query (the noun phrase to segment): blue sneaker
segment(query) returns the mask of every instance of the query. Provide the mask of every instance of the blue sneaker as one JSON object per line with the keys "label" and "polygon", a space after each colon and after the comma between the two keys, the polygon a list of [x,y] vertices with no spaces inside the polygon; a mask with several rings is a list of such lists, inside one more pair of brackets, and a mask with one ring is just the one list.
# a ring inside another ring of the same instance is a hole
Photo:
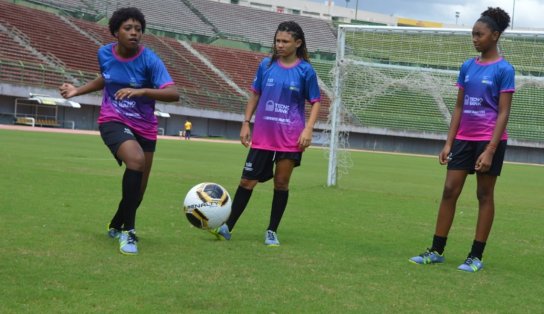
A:
{"label": "blue sneaker", "polygon": [[445,259],[445,257],[437,252],[435,251],[430,251],[430,249],[427,249],[427,251],[417,256],[410,258],[409,261],[413,263],[420,264],[428,264],[443,263]]}
{"label": "blue sneaker", "polygon": [[109,237],[114,239],[119,238],[120,234],[121,234],[121,230],[114,228],[110,227],[110,224],[108,224],[107,227],[107,233]]}
{"label": "blue sneaker", "polygon": [[230,240],[231,238],[231,233],[229,230],[228,226],[225,224],[224,224],[219,227],[214,229],[209,230],[209,232],[216,236],[217,239],[220,240]]}
{"label": "blue sneaker", "polygon": [[479,259],[476,257],[468,257],[463,264],[460,265],[457,269],[461,271],[470,272],[476,272],[482,269],[483,267],[483,261]]}
{"label": "blue sneaker", "polygon": [[131,231],[122,231],[119,237],[120,248],[120,252],[123,254],[130,255],[136,255],[138,252],[137,246],[138,238],[137,238],[134,230],[129,230]]}
{"label": "blue sneaker", "polygon": [[280,243],[277,236],[276,232],[275,232],[271,230],[267,230],[265,233],[265,245],[269,246],[270,247],[275,247],[280,246]]}

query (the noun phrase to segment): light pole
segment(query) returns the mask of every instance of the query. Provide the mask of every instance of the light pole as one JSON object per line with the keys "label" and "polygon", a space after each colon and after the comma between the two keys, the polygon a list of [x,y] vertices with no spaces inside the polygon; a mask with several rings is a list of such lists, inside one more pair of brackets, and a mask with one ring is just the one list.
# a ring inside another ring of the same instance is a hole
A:
{"label": "light pole", "polygon": [[458,24],[458,20],[460,16],[460,12],[458,11],[456,11],[455,14],[456,22],[456,26]]}
{"label": "light pole", "polygon": [[514,0],[513,1],[513,6],[512,15],[512,19],[511,28],[514,29],[514,19],[515,9],[515,5],[516,1]]}
{"label": "light pole", "polygon": [[356,1],[355,16],[355,20],[357,20],[358,7],[359,1],[359,0]]}

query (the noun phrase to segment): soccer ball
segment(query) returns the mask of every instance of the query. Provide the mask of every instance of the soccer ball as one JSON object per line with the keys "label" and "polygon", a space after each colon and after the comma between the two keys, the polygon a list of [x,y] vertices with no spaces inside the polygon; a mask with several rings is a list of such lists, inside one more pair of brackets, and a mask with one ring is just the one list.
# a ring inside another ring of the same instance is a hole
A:
{"label": "soccer ball", "polygon": [[203,229],[213,229],[218,227],[225,223],[230,214],[232,201],[230,196],[226,189],[220,185],[215,183],[200,183],[191,188],[187,194],[184,201],[184,211],[186,216],[190,223],[196,227]]}

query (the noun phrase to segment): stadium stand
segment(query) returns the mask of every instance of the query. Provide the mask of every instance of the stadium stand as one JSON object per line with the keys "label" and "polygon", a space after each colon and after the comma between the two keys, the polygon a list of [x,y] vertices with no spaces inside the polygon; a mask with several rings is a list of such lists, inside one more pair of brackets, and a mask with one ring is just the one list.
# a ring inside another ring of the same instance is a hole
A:
{"label": "stadium stand", "polygon": [[[20,30],[13,26],[3,19],[0,19],[0,40],[2,44],[0,46],[0,80],[15,83],[29,83],[38,86],[45,86],[52,82],[57,84],[63,80],[63,75],[57,68],[46,65],[36,56],[32,54],[28,47],[28,39]],[[18,43],[13,37],[18,38]]]}
{"label": "stadium stand", "polygon": [[[0,20],[0,42],[2,43],[0,46],[0,59],[5,60],[20,61],[24,63],[26,62],[31,63],[38,64],[42,62],[38,57],[34,55],[22,45],[15,41],[9,34],[13,32],[19,32],[17,33],[22,34],[18,29],[14,31],[14,27],[4,21]],[[22,41],[24,42],[24,38]]]}
{"label": "stadium stand", "polygon": [[96,51],[97,47],[84,36],[64,22],[56,15],[51,13],[33,9],[3,1],[0,1],[0,18],[6,21],[24,33],[28,39],[30,45],[44,56],[61,68],[70,68],[84,71],[97,72],[98,68],[96,63],[91,63],[86,60],[96,59]]}
{"label": "stadium stand", "polygon": [[[159,5],[156,1],[142,0],[132,0],[125,4],[123,1],[97,1],[97,11],[101,12],[105,11],[111,13],[120,5],[125,6],[130,5],[140,8],[145,14],[147,23],[151,27],[176,33],[189,34],[187,35],[196,34],[207,36],[214,36],[215,34],[212,26],[206,23],[193,13],[187,5],[182,0],[161,0]],[[103,5],[108,5],[109,2],[110,8],[104,8]]]}
{"label": "stadium stand", "polygon": [[264,53],[257,53],[240,49],[229,48],[197,43],[192,43],[192,46],[201,53],[205,55],[212,63],[216,65],[240,87],[249,92],[255,72],[259,64],[263,57],[268,55]]}
{"label": "stadium stand", "polygon": [[238,38],[250,42],[259,43],[267,47],[271,47],[273,39],[273,34],[279,23],[288,20],[293,20],[300,24],[305,31],[306,38],[308,45],[308,50],[314,52],[319,51],[332,53],[336,51],[336,41],[335,36],[331,27],[326,21],[309,17],[290,15],[272,12],[262,11],[247,7],[204,0],[183,1],[188,3],[212,24],[217,28],[221,35],[229,38]]}
{"label": "stadium stand", "polygon": [[[83,82],[99,75],[95,52],[100,45],[114,41],[107,27],[102,24],[115,8],[121,5],[134,5],[142,8],[148,20],[148,29],[165,30],[182,34],[196,34],[209,37],[204,44],[200,37],[189,45],[209,61],[210,65],[200,59],[176,39],[157,35],[161,32],[147,31],[142,42],[162,58],[180,90],[182,100],[176,106],[226,113],[242,114],[246,100],[244,95],[227,83],[225,77],[243,90],[248,91],[259,61],[266,55],[264,47],[270,47],[274,30],[281,21],[294,19],[305,29],[310,51],[334,52],[336,42],[334,32],[326,21],[305,17],[268,12],[245,7],[204,0],[162,0],[158,3],[141,0],[132,0],[129,4],[119,1],[33,0],[33,2],[73,11],[90,12],[104,18],[98,23],[67,16],[30,8],[0,0],[0,83],[5,82],[28,86],[39,86],[55,89],[63,81],[78,80]],[[381,129],[421,132],[442,133],[447,131],[447,120],[434,104],[416,93],[405,91],[392,95],[387,95],[389,102],[377,98],[371,106],[361,106],[361,110],[349,114],[354,125]],[[537,118],[542,116],[542,108],[536,104],[534,108],[521,108],[513,106],[508,130],[514,139],[542,142],[543,125]],[[312,63],[322,81],[330,88],[332,84],[331,75],[334,63],[316,55]],[[395,64],[404,57],[394,54],[403,49],[394,49],[390,51],[372,51],[368,58],[378,59],[388,56],[384,63]],[[215,45],[208,44],[220,38],[246,42],[246,50],[220,46],[219,40]],[[323,107],[320,113],[319,122],[326,122],[330,100],[322,89]],[[418,108],[408,111],[401,107],[390,105],[407,101],[420,104]],[[540,90],[525,89],[513,97],[534,97]],[[434,64],[437,68],[457,70],[459,65],[457,61],[446,64]],[[537,68],[519,67],[520,71],[529,74],[536,73]],[[451,49],[465,49],[460,43],[452,42]],[[445,102],[451,112],[454,100],[448,98]],[[415,38],[412,45],[430,44]],[[528,110],[536,112],[534,120],[525,114]],[[372,47],[372,43],[349,42],[350,45],[364,44]],[[425,57],[433,60],[433,49],[429,48],[431,54]],[[48,121],[34,121],[47,125]],[[254,48],[253,43],[259,52],[248,50]],[[347,92],[355,95],[357,90]],[[219,75],[214,71],[220,71],[223,75]]]}
{"label": "stadium stand", "polygon": [[[269,54],[246,51],[239,49],[222,47],[198,43],[192,43],[193,48],[194,48],[204,55],[216,66],[239,86],[248,92],[251,91],[251,85],[257,68],[262,59]],[[323,122],[327,120],[328,108],[330,104],[330,101],[323,90],[321,91],[323,107],[317,120]]]}

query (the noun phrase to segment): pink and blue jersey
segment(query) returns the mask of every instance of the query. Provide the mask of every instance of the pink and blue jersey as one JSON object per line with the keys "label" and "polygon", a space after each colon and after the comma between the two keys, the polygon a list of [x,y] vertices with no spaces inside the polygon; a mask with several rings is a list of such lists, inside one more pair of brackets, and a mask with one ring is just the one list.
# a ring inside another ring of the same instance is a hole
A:
{"label": "pink and blue jersey", "polygon": [[[481,63],[478,58],[473,58],[464,62],[461,68],[457,83],[456,85],[464,91],[464,100],[460,124],[457,132],[456,139],[472,141],[487,141],[491,140],[495,128],[499,110],[499,98],[501,93],[515,93],[515,72],[512,65],[502,58],[496,61],[488,63]],[[508,138],[506,130],[500,140],[505,140]]]}
{"label": "pink and blue jersey", "polygon": [[138,134],[147,139],[156,140],[157,136],[157,120],[154,114],[155,108],[155,100],[147,97],[133,97],[128,99],[116,100],[114,94],[122,88],[163,88],[174,83],[162,61],[153,51],[142,46],[136,56],[126,59],[119,56],[115,50],[116,42],[101,47],[98,51],[98,59],[102,76],[105,82],[101,107],[98,124],[113,121],[124,123]]}
{"label": "pink and blue jersey", "polygon": [[300,152],[297,141],[305,126],[305,101],[313,103],[320,101],[320,91],[315,70],[307,61],[299,59],[294,65],[287,67],[276,61],[270,64],[270,58],[264,58],[259,65],[252,87],[253,91],[260,96],[256,109],[251,148],[287,152]]}

